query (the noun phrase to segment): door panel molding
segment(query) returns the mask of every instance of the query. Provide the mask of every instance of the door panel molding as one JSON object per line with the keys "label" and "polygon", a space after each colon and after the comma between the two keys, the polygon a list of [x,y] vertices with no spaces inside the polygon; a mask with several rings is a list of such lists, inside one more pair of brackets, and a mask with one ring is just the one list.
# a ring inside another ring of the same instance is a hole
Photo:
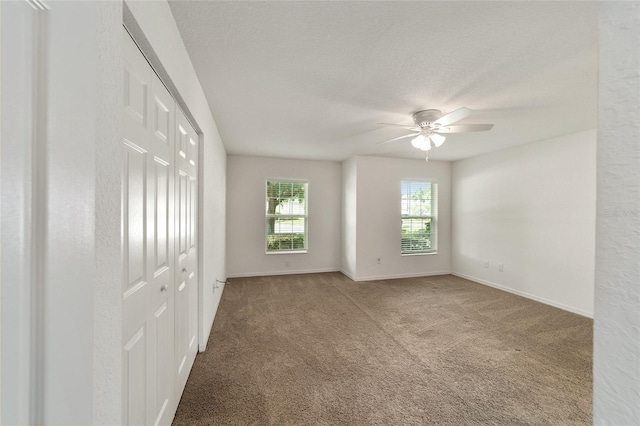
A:
{"label": "door panel molding", "polygon": [[[123,334],[125,367],[123,373],[124,398],[123,424],[170,424],[177,408],[174,373],[175,321],[174,315],[175,235],[175,102],[131,38],[125,31],[124,72],[125,83],[124,127],[123,150],[124,160],[122,193],[123,203]],[[142,338],[139,330],[144,330]]]}
{"label": "door panel molding", "polygon": [[[123,155],[125,155],[122,192],[123,202],[123,354],[126,366],[123,372],[125,392],[123,423],[170,424],[172,420],[197,353],[198,325],[198,163],[198,135],[130,36],[126,34],[124,67],[125,89]],[[134,402],[145,406],[142,411],[131,408]],[[131,396],[132,389],[137,396]]]}
{"label": "door panel molding", "polygon": [[176,233],[176,241],[178,256],[178,266],[176,270],[176,281],[182,283],[176,290],[176,363],[177,391],[180,395],[186,384],[187,378],[198,351],[198,294],[199,290],[198,273],[197,227],[198,221],[198,187],[197,183],[198,175],[198,134],[179,108],[176,112],[176,139],[177,143],[176,152],[176,216],[177,220]]}

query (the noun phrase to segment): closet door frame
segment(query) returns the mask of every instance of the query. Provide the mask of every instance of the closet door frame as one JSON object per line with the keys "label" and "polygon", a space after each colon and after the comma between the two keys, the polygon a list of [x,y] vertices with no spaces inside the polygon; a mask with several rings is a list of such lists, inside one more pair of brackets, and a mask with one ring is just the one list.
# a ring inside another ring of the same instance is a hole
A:
{"label": "closet door frame", "polygon": [[[202,314],[201,305],[201,276],[202,261],[201,263],[202,243],[201,233],[202,227],[202,193],[201,189],[202,171],[201,165],[202,159],[202,134],[198,131],[199,127],[190,119],[191,115],[184,112],[185,106],[176,100],[182,98],[170,89],[175,86],[166,84],[161,78],[162,74],[158,73],[142,47],[149,44],[145,43],[140,44],[125,23],[126,36],[131,37],[154,74],[164,86],[174,101],[175,111],[173,115],[173,134],[177,135],[178,125],[178,114],[183,116],[193,132],[192,137],[197,148],[195,166],[196,170],[193,176],[195,183],[195,191],[192,208],[194,209],[195,217],[193,221],[193,236],[195,247],[195,264],[193,289],[195,293],[189,305],[189,310],[194,316],[195,351],[190,358],[188,366],[187,376],[191,369],[197,352],[204,347],[200,341],[201,318]],[[179,148],[178,141],[174,136],[173,177],[174,210],[173,219],[173,270],[177,275],[179,262],[178,217],[179,200],[178,195],[179,184],[177,160],[179,156]],[[172,404],[167,409],[172,411],[172,418],[175,413],[184,388],[184,382],[181,386],[176,373],[176,369],[172,367],[171,376],[174,391]],[[172,303],[172,314],[174,315],[173,328],[174,356],[171,357],[175,367],[177,360],[175,355],[177,344],[177,300],[174,295]],[[175,277],[168,290],[173,293],[180,283]],[[126,421],[126,413],[123,412],[123,421]],[[140,34],[139,29],[133,33]],[[157,419],[147,419],[153,422]]]}
{"label": "closet door frame", "polygon": [[211,282],[204,283],[203,264],[204,266],[203,247],[204,213],[203,209],[204,201],[203,181],[204,177],[203,171],[204,145],[205,138],[201,128],[181,95],[178,88],[155,52],[153,46],[146,37],[145,33],[138,23],[127,2],[123,3],[123,24],[158,76],[165,85],[176,102],[177,108],[181,109],[196,132],[199,141],[198,158],[198,200],[197,236],[198,266],[197,278],[198,282],[198,352],[204,352],[208,341],[208,335],[202,336],[205,327],[203,291],[218,291],[222,282],[213,277]]}

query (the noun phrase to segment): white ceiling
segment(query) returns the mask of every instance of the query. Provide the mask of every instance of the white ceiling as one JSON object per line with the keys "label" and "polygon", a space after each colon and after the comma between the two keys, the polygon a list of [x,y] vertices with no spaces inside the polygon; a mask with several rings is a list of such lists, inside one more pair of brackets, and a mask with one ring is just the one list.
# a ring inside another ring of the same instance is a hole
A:
{"label": "white ceiling", "polygon": [[228,153],[271,157],[342,160],[354,155],[380,155],[420,159],[424,153],[411,147],[410,138],[377,147],[376,143],[404,134],[405,130],[379,127],[378,122],[412,123],[410,114],[421,109],[440,109],[445,113],[464,106],[475,110],[475,114],[457,123],[495,123],[493,131],[450,135],[443,146],[430,152],[430,159],[457,160],[512,146],[554,137],[596,127],[597,113],[597,2],[362,2],[322,1],[279,2],[171,1],[171,8],[209,103]]}

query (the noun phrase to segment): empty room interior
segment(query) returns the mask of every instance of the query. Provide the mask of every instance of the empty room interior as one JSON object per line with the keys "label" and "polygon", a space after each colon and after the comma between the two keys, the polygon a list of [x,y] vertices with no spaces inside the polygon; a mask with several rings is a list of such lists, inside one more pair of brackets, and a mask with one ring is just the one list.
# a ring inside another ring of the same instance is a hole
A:
{"label": "empty room interior", "polygon": [[2,312],[2,424],[345,424],[640,425],[640,2],[250,1],[84,1],[23,0],[0,3],[1,36]]}

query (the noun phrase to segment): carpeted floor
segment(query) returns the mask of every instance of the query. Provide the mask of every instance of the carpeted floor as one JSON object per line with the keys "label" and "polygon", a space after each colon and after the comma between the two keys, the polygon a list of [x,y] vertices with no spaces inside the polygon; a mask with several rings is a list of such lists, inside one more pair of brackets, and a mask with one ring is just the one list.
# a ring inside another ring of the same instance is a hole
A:
{"label": "carpeted floor", "polygon": [[477,424],[502,425],[591,425],[592,373],[592,320],[450,275],[355,283],[339,273],[315,274],[231,279],[226,286],[206,351],[197,357],[175,417],[175,424],[270,424],[274,425],[365,424],[393,425],[416,424],[462,425]]}

